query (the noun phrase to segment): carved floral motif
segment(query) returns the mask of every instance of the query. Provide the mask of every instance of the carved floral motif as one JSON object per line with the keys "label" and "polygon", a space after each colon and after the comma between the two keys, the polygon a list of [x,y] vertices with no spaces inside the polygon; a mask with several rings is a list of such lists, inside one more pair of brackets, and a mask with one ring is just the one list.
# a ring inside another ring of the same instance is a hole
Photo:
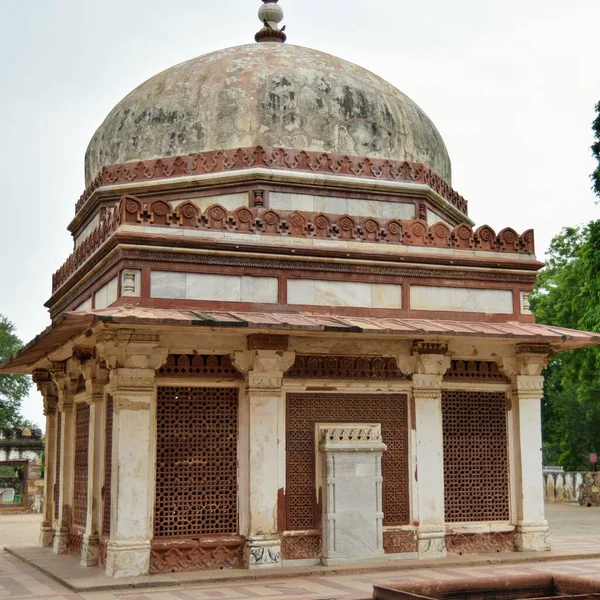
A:
{"label": "carved floral motif", "polygon": [[106,213],[97,228],[74,252],[53,276],[53,292],[60,288],[79,268],[91,258],[117,229],[122,222],[131,225],[154,225],[164,227],[185,228],[253,234],[257,232],[267,235],[347,240],[346,241],[446,248],[472,248],[503,253],[534,253],[533,233],[530,229],[519,236],[511,229],[505,229],[497,235],[487,226],[481,227],[475,232],[464,223],[451,230],[444,223],[436,223],[430,226],[423,220],[387,220],[370,217],[358,221],[351,216],[309,212],[275,210],[258,207],[251,208],[243,207],[230,211],[218,204],[209,207],[203,212],[191,202],[186,202],[175,208],[167,200],[155,200],[146,204],[139,199],[127,195],[122,197],[115,209]]}
{"label": "carved floral motif", "polygon": [[213,151],[196,154],[106,166],[92,182],[79,199],[75,207],[77,213],[83,207],[94,191],[106,185],[110,185],[198,175],[250,168],[265,167],[278,170],[292,170],[325,173],[391,181],[404,181],[427,185],[464,214],[468,214],[468,202],[450,187],[443,179],[422,164],[344,155],[340,153],[313,152],[284,148],[265,148],[258,146],[221,151]]}
{"label": "carved floral motif", "polygon": [[446,535],[446,547],[449,554],[491,553],[494,552],[511,552],[515,550],[515,534],[512,532],[494,532],[490,533],[460,534],[450,533]]}
{"label": "carved floral motif", "polygon": [[298,355],[292,367],[286,372],[285,376],[291,378],[342,378],[353,379],[357,378],[364,379],[389,379],[406,378],[400,370],[394,358],[376,357]]}
{"label": "carved floral motif", "polygon": [[389,530],[383,532],[383,543],[385,554],[396,554],[417,552],[417,543],[416,536],[414,531],[398,530]]}
{"label": "carved floral motif", "polygon": [[283,560],[298,560],[316,558],[321,557],[321,537],[320,532],[300,535],[286,536],[282,538],[281,552]]}

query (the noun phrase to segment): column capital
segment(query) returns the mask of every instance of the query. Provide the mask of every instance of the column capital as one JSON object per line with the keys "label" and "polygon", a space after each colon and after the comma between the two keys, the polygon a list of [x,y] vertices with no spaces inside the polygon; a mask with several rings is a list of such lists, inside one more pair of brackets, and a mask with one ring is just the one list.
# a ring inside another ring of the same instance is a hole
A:
{"label": "column capital", "polygon": [[550,356],[552,352],[551,348],[548,344],[540,343],[522,343],[516,345],[515,357],[504,357],[499,361],[499,365],[502,370],[508,377],[513,378],[517,376],[540,376],[542,372],[546,367]]}
{"label": "column capital", "polygon": [[514,377],[515,390],[520,400],[541,400],[543,393],[544,376],[540,376],[518,375]]}
{"label": "column capital", "polygon": [[447,343],[439,342],[428,342],[420,340],[414,340],[411,346],[411,354],[402,354],[396,357],[397,363],[401,371],[407,375],[428,375],[443,376],[451,364],[451,358],[448,354],[448,347]]}
{"label": "column capital", "polygon": [[55,415],[56,413],[58,402],[58,389],[52,378],[52,375],[49,370],[35,370],[32,375],[32,378],[43,398],[44,406],[44,416],[50,416]]}
{"label": "column capital", "polygon": [[83,363],[81,368],[85,382],[87,399],[88,405],[103,399],[105,386],[108,382],[110,372],[106,367],[105,363],[99,359],[95,358],[87,361]]}
{"label": "column capital", "polygon": [[166,362],[168,355],[168,349],[160,346],[160,334],[130,329],[121,329],[117,330],[107,329],[96,334],[97,356],[104,361],[108,369],[126,368],[131,369],[150,369],[154,371],[159,368]]}
{"label": "column capital", "polygon": [[422,374],[415,374],[412,376],[413,388],[413,395],[415,399],[424,400],[440,400],[442,389],[442,375]]}
{"label": "column capital", "polygon": [[294,364],[295,358],[295,352],[278,350],[247,350],[233,353],[232,361],[236,368],[247,375],[250,390],[255,393],[265,392],[269,393],[276,389],[280,391],[284,372]]}

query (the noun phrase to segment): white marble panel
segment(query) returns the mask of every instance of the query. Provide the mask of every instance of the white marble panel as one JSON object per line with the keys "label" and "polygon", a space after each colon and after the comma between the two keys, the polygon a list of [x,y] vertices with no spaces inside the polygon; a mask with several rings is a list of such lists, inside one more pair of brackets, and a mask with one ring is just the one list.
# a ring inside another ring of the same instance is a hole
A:
{"label": "white marble panel", "polygon": [[239,302],[241,298],[241,277],[236,276],[209,274],[186,273],[186,299],[220,301],[228,301]]}
{"label": "white marble panel", "polygon": [[91,310],[92,308],[92,298],[90,297],[79,305],[73,310],[78,311],[84,311]]}
{"label": "white marble panel", "polygon": [[450,229],[453,229],[453,225],[446,220],[435,212],[428,208],[427,209],[427,223],[430,225],[440,222],[444,223],[450,227]]}
{"label": "white marble panel", "polygon": [[295,194],[285,192],[271,191],[269,194],[269,207],[275,210],[292,210],[312,212],[314,208],[313,195]]}
{"label": "white marble panel", "polygon": [[382,217],[386,219],[414,219],[416,216],[415,209],[415,205],[411,203],[391,202],[382,202]]}
{"label": "white marble panel", "polygon": [[371,293],[371,307],[378,308],[393,308],[398,309],[402,308],[402,286],[394,284],[371,284],[372,288]]}
{"label": "white marble panel", "polygon": [[117,299],[118,278],[116,277],[112,279],[95,293],[94,298],[94,307],[97,309],[102,309],[107,307],[114,303]]}
{"label": "white marble panel", "polygon": [[414,310],[422,310],[508,314],[513,314],[513,301],[512,292],[507,290],[499,290],[425,286],[411,286],[410,290],[411,304],[410,308]]}
{"label": "white marble panel", "polygon": [[315,301],[314,284],[314,280],[302,279],[288,279],[287,284],[287,295],[289,304],[308,305],[314,305]]}
{"label": "white marble panel", "polygon": [[151,298],[182,299],[186,297],[186,278],[185,273],[161,271],[151,271]]}
{"label": "white marble panel", "polygon": [[365,307],[371,307],[372,300],[371,295],[371,284],[367,283],[355,282],[327,281],[315,280],[314,287],[314,304],[320,306],[342,306]]}
{"label": "white marble panel", "polygon": [[261,277],[243,276],[241,279],[241,302],[264,303],[278,303],[278,278],[272,277]]}
{"label": "white marble panel", "polygon": [[374,308],[401,308],[401,285],[319,280],[307,280],[289,279],[288,284],[288,303],[321,306],[340,306]]}
{"label": "white marble panel", "polygon": [[75,241],[75,248],[78,248],[90,235],[99,225],[100,221],[99,212],[93,218],[85,227],[77,237]]}
{"label": "white marble panel", "polygon": [[383,203],[379,201],[375,200],[349,199],[348,202],[348,214],[355,216],[367,217],[369,216],[377,218],[382,217],[383,207]]}
{"label": "white marble panel", "polygon": [[314,196],[314,211],[335,214],[344,214],[348,213],[348,200],[343,198],[338,198],[319,196]]}

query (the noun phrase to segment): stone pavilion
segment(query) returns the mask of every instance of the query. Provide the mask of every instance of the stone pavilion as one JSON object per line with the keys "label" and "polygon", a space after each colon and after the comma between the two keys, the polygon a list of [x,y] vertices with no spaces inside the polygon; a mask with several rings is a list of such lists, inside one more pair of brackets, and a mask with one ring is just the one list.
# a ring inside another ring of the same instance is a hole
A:
{"label": "stone pavilion", "polygon": [[31,373],[43,395],[46,418],[46,497],[40,543],[58,553],[76,554],[85,566],[100,565],[113,577],[200,569],[261,568],[315,564],[367,563],[409,557],[439,557],[451,553],[549,550],[541,471],[540,404],[544,365],[552,353],[600,343],[600,335],[536,325],[527,302],[541,264],[534,256],[534,232],[476,226],[469,217],[468,202],[452,188],[450,159],[441,135],[426,114],[407,96],[368,70],[318,51],[287,44],[278,0],[263,0],[256,44],[225,49],[182,63],[148,80],[118,103],[92,138],[85,157],[86,186],[69,227],[75,250],[53,277],[49,327],[0,368],[1,373]]}

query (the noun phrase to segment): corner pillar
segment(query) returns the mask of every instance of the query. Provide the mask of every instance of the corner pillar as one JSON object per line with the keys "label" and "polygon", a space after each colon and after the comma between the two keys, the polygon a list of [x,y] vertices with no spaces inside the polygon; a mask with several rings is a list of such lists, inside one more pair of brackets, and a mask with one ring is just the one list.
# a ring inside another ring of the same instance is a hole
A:
{"label": "corner pillar", "polygon": [[83,539],[81,557],[81,565],[87,567],[97,565],[99,556],[99,536],[98,532],[101,487],[101,475],[103,438],[102,431],[104,404],[104,388],[108,380],[108,371],[96,360],[90,360],[83,363],[82,370],[86,384],[86,401],[90,408],[89,436],[88,449],[88,471],[87,512],[86,527]]}
{"label": "corner pillar", "polygon": [[513,462],[516,499],[516,546],[518,551],[550,551],[548,522],[545,517],[544,490],[542,470],[541,402],[543,395],[544,378],[541,374],[547,363],[550,348],[544,344],[518,344],[515,359],[503,359],[503,369],[512,379],[511,405],[511,425],[514,443]]}
{"label": "corner pillar", "polygon": [[247,545],[247,563],[250,569],[281,566],[281,543],[278,531],[277,515],[279,483],[278,453],[281,440],[278,430],[279,417],[283,408],[282,378],[284,373],[294,362],[296,354],[288,351],[288,336],[257,335],[248,337],[248,350],[234,353],[233,361],[237,368],[245,373],[249,406],[249,483],[248,496],[250,500]]}
{"label": "corner pillar", "polygon": [[53,523],[54,511],[53,489],[56,478],[56,455],[58,391],[48,370],[36,370],[33,374],[33,379],[43,397],[44,405],[44,414],[46,418],[45,453],[44,489],[43,518],[40,530],[40,544],[44,547],[52,546],[54,537]]}
{"label": "corner pillar", "polygon": [[107,575],[118,578],[149,574],[152,532],[152,513],[154,488],[153,457],[153,440],[155,409],[155,372],[166,360],[168,353],[167,349],[159,348],[159,335],[129,330],[107,330],[97,336],[98,356],[103,359],[110,370],[109,392],[113,399],[113,420],[111,494],[111,530],[107,548],[106,569]]}
{"label": "corner pillar", "polygon": [[414,401],[414,417],[416,429],[416,459],[417,465],[416,476],[418,481],[417,504],[418,522],[417,535],[419,558],[436,558],[446,556],[445,527],[444,472],[442,411],[442,377],[450,365],[450,357],[446,356],[447,344],[423,342],[414,342],[412,348],[412,389]]}
{"label": "corner pillar", "polygon": [[69,528],[72,516],[72,508],[74,488],[74,460],[75,426],[74,395],[77,388],[79,378],[78,374],[67,371],[66,362],[52,364],[51,371],[58,390],[58,408],[61,418],[60,464],[59,497],[58,516],[55,522],[54,529],[53,551],[57,554],[61,554],[67,552]]}

